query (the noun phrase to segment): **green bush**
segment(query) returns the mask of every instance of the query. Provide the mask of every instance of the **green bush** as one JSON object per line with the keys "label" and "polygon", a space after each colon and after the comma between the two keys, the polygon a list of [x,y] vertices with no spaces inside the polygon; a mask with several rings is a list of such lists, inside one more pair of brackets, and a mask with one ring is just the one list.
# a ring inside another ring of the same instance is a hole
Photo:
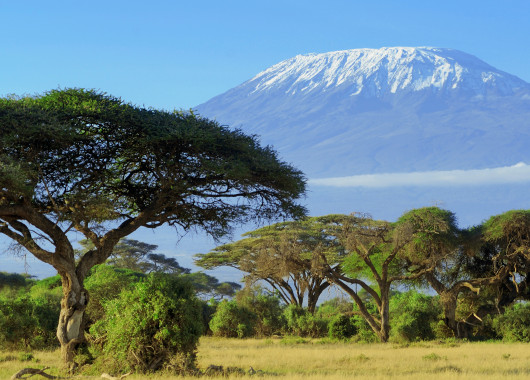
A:
{"label": "green bush", "polygon": [[343,340],[348,339],[357,334],[357,327],[354,319],[346,315],[338,315],[329,322],[328,327],[328,334],[330,338],[339,339]]}
{"label": "green bush", "polygon": [[129,290],[125,290],[115,299],[104,303],[105,317],[94,324],[90,330],[94,342],[102,342],[99,348],[97,363],[99,368],[120,372],[134,371],[147,372],[165,368],[183,371],[195,365],[196,349],[202,330],[201,306],[190,284],[174,276],[161,274],[151,274]]}
{"label": "green bush", "polygon": [[145,276],[144,274],[127,269],[117,268],[106,264],[102,264],[93,267],[90,272],[84,283],[84,287],[88,292],[90,298],[86,310],[87,328],[100,319],[104,318],[105,313],[103,304],[117,298],[123,290],[129,290]]}
{"label": "green bush", "polygon": [[200,300],[201,306],[201,311],[203,327],[203,335],[214,335],[209,325],[217,309],[218,301],[212,298],[208,301]]}
{"label": "green bush", "polygon": [[217,309],[212,318],[209,325],[214,336],[225,337],[237,337],[241,338],[245,337],[252,336],[254,332],[254,328],[257,320],[257,316],[247,308],[243,306],[239,306],[235,300],[230,301],[224,300],[217,305]]}
{"label": "green bush", "polygon": [[38,281],[30,280],[25,276],[14,274],[3,274],[2,280],[5,284],[0,293],[0,340],[1,346],[14,348],[35,349],[56,348],[58,344],[56,333],[60,310],[60,301],[62,296],[61,283],[57,283],[57,276]]}
{"label": "green bush", "polygon": [[393,296],[390,303],[391,319],[391,335],[395,340],[406,341],[428,340],[435,339],[436,325],[440,319],[441,308],[435,297],[419,293],[413,290],[404,293],[400,293]]}
{"label": "green bush", "polygon": [[525,302],[523,303],[516,303],[507,308],[504,313],[493,318],[493,327],[498,335],[502,337],[506,341],[511,341],[530,342],[530,302]]}
{"label": "green bush", "polygon": [[250,288],[246,288],[236,294],[236,301],[240,306],[252,311],[256,316],[253,331],[253,336],[270,336],[276,334],[280,334],[284,326],[284,320],[282,314],[283,310],[278,296],[264,292],[262,288],[258,287],[254,287]]}
{"label": "green bush", "polygon": [[322,318],[331,320],[340,315],[352,312],[353,308],[353,304],[349,301],[339,297],[335,297],[322,303],[318,308],[316,312],[317,315]]}
{"label": "green bush", "polygon": [[0,346],[7,347],[28,349],[29,348],[41,349],[48,348],[54,348],[58,346],[58,342],[56,338],[56,331],[59,315],[60,303],[50,303],[44,298],[33,299],[29,295],[25,295],[13,300],[0,299]]}
{"label": "green bush", "polygon": [[368,343],[372,343],[379,342],[379,339],[366,321],[361,315],[355,315],[351,318],[357,332],[356,335],[352,337],[355,341]]}
{"label": "green bush", "polygon": [[287,334],[300,336],[303,337],[312,337],[314,338],[327,336],[328,332],[327,320],[312,314],[305,309],[295,305],[289,305],[284,311],[283,313],[286,323],[285,329]]}

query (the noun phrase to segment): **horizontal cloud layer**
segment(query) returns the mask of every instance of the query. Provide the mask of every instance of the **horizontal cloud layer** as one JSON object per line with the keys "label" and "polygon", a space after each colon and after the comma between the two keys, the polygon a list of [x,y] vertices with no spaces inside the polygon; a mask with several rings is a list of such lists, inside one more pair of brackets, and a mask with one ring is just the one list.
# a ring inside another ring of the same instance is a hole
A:
{"label": "horizontal cloud layer", "polygon": [[521,162],[513,166],[473,170],[428,171],[422,172],[400,173],[389,173],[366,175],[359,175],[343,177],[326,178],[309,180],[309,184],[319,186],[346,187],[375,187],[379,188],[386,187],[413,186],[455,186],[486,185],[530,182],[530,165]]}

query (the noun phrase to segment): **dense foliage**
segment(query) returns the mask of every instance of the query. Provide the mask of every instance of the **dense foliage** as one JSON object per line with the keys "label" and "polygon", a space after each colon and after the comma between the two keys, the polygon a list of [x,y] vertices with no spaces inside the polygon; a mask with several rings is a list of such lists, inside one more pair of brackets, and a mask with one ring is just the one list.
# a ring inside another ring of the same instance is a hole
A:
{"label": "dense foliage", "polygon": [[32,280],[24,276],[13,274],[2,273],[0,285],[0,347],[22,348],[24,349],[57,347],[58,343],[55,335],[57,323],[59,316],[59,301],[61,297],[60,281],[57,276],[39,281]]}
{"label": "dense foliage", "polygon": [[493,326],[498,335],[507,341],[515,341],[530,342],[530,303],[517,303],[507,308],[504,314],[496,316],[493,321]]}
{"label": "dense foliage", "polygon": [[210,328],[214,336],[225,337],[237,337],[241,338],[245,337],[252,336],[254,332],[254,327],[257,317],[254,313],[245,306],[241,306],[234,300],[230,301],[224,300],[217,305],[217,309],[210,322],[209,323]]}
{"label": "dense foliage", "polygon": [[161,274],[151,274],[131,288],[121,292],[118,298],[104,303],[105,315],[91,327],[93,338],[102,348],[98,361],[108,363],[121,372],[131,370],[143,372],[157,370],[171,365],[177,370],[185,370],[194,366],[198,340],[202,333],[202,319],[200,302],[195,296],[190,284],[177,277]]}
{"label": "dense foliage", "polygon": [[414,291],[410,291],[403,293],[399,293],[392,297],[390,308],[393,312],[391,315],[391,334],[398,340],[410,341],[425,340],[431,340],[436,338],[437,324],[441,319],[442,309],[438,302],[437,298]]}

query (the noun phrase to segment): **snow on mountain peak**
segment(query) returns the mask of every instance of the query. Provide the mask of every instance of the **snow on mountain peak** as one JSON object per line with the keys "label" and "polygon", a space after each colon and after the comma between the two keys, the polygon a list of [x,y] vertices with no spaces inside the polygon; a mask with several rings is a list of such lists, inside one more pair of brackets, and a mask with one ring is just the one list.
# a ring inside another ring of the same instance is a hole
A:
{"label": "snow on mountain peak", "polygon": [[473,56],[454,49],[423,47],[389,47],[378,49],[358,49],[338,51],[319,54],[314,53],[295,56],[272,66],[242,85],[253,87],[252,93],[274,90],[288,94],[309,93],[316,90],[326,91],[339,87],[347,87],[351,95],[365,94],[370,96],[380,96],[386,93],[413,92],[430,88],[434,91],[457,89],[469,90],[478,95],[482,95],[487,91],[493,89],[500,95],[507,95],[522,87],[529,87],[528,83],[514,76],[498,70]]}

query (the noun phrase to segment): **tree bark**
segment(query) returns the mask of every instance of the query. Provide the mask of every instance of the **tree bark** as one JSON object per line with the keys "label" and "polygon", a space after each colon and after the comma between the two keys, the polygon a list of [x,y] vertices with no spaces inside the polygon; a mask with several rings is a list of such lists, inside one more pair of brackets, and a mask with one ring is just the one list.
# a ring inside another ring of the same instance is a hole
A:
{"label": "tree bark", "polygon": [[63,360],[72,370],[75,365],[74,360],[77,345],[85,341],[84,333],[85,321],[85,310],[88,303],[88,293],[84,288],[82,282],[75,273],[76,272],[60,272],[62,281],[63,295],[61,302],[61,308],[57,331],[57,337],[61,346],[61,353]]}
{"label": "tree bark", "polygon": [[389,338],[390,326],[389,306],[390,284],[385,284],[385,286],[381,288],[381,295],[380,318],[380,329],[378,333],[379,339],[383,342],[387,342]]}

